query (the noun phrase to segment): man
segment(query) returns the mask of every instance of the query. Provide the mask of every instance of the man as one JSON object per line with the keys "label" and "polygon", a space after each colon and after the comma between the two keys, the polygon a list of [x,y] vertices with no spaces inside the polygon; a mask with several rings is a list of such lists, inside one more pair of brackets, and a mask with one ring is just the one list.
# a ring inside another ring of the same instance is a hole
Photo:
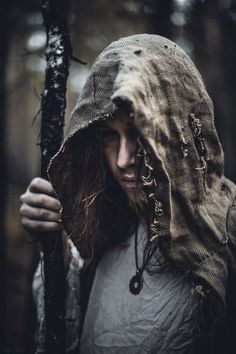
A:
{"label": "man", "polygon": [[[38,178],[32,181],[22,199],[21,213],[23,224],[32,235],[62,228],[61,218],[68,237],[65,244],[68,291],[66,304],[67,314],[67,342],[68,352],[87,353],[205,353],[230,352],[230,338],[235,308],[235,185],[223,177],[223,153],[214,127],[212,103],[206,91],[200,75],[189,57],[175,44],[162,37],[153,35],[137,35],[115,41],[100,54],[93,66],[77,105],[72,113],[65,140],[60,150],[52,160],[49,169],[50,183]],[[34,290],[39,315],[38,352],[43,352],[43,284],[39,268],[35,275]]]}

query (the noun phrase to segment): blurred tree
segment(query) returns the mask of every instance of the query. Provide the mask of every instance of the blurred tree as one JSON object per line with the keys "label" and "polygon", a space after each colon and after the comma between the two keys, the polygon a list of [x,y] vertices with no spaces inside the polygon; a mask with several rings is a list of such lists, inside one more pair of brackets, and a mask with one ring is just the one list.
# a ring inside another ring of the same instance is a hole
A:
{"label": "blurred tree", "polygon": [[[219,19],[223,36],[223,39],[221,43],[221,50],[222,82],[226,83],[224,88],[219,83],[219,89],[216,91],[218,95],[216,102],[221,102],[221,111],[216,119],[221,122],[223,133],[224,131],[224,140],[226,164],[226,172],[228,176],[236,182],[236,164],[234,160],[235,158],[236,144],[235,135],[236,127],[235,112],[236,92],[235,88],[236,76],[236,52],[235,48],[236,30],[236,0],[221,0],[219,3]],[[227,8],[225,5],[228,3]]]}
{"label": "blurred tree", "polygon": [[6,102],[6,68],[8,52],[8,22],[7,20],[9,7],[8,6],[8,1],[2,0],[0,3],[0,44],[1,42],[0,51],[0,154],[1,164],[0,187],[0,315],[0,348],[5,348],[5,339],[6,329],[5,325],[6,319],[6,310],[5,312],[6,300],[5,288],[6,282],[6,244],[5,221],[6,198],[7,188],[6,161],[6,155],[5,146],[6,138],[5,140],[6,132],[5,126]]}
{"label": "blurred tree", "polygon": [[[29,354],[33,354],[33,305],[31,299],[31,280],[38,258],[34,255],[39,251],[25,244],[26,235],[20,226],[18,218],[18,198],[30,179],[39,172],[39,156],[36,144],[39,127],[38,119],[32,128],[32,120],[40,106],[40,94],[42,90],[45,64],[44,52],[45,38],[42,25],[42,18],[39,13],[39,0],[0,0],[1,27],[0,32],[1,43],[0,52],[0,91],[0,137],[1,175],[2,181],[0,194],[1,200],[0,225],[1,229],[0,248],[0,276],[4,274],[4,262],[3,214],[7,187],[4,175],[5,152],[9,161],[8,176],[8,189],[7,258],[8,269],[7,292],[7,317],[15,319],[7,323],[7,346],[22,348]],[[93,60],[106,45],[120,37],[144,32],[155,33],[166,36],[180,44],[193,58],[202,74],[215,105],[217,127],[226,153],[226,173],[236,182],[236,167],[233,162],[236,143],[234,136],[236,122],[235,117],[235,88],[236,70],[235,61],[236,9],[235,0],[101,0],[84,1],[71,0],[70,27],[75,55],[88,62],[86,67],[72,62],[68,88],[68,112],[70,112],[82,88]],[[0,300],[0,305],[4,311],[3,296]],[[6,23],[6,6],[10,9]],[[7,151],[5,146],[4,139],[7,140]]]}
{"label": "blurred tree", "polygon": [[194,59],[203,76],[205,82],[209,93],[214,102],[216,124],[223,146],[225,153],[226,175],[236,182],[236,164],[233,163],[234,159],[234,153],[236,149],[236,142],[234,138],[234,133],[236,128],[235,115],[235,91],[236,69],[235,65],[236,59],[236,54],[234,45],[235,41],[236,29],[235,2],[231,0],[225,1],[226,0],[210,1],[211,0],[199,1],[195,0],[192,4],[191,19],[188,28],[191,34],[191,38],[194,49]]}
{"label": "blurred tree", "polygon": [[173,11],[173,0],[142,0],[143,6],[143,11],[146,16],[148,16],[150,29],[152,33],[158,34],[164,36],[168,38],[172,38],[172,24],[170,19]]}

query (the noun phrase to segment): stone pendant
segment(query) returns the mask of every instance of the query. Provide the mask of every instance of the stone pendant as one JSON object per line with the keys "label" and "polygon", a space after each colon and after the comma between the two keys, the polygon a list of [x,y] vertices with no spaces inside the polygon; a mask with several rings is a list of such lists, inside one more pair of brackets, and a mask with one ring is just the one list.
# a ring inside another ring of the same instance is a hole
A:
{"label": "stone pendant", "polygon": [[139,272],[134,276],[132,277],[130,281],[129,288],[130,292],[135,295],[139,294],[143,286],[143,279],[142,274],[143,273]]}

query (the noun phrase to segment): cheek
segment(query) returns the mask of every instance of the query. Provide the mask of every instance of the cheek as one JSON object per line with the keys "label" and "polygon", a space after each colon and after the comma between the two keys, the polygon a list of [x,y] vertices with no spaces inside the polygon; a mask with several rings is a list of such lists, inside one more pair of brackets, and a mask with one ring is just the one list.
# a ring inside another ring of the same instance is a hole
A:
{"label": "cheek", "polygon": [[116,169],[117,152],[117,148],[115,143],[110,143],[112,144],[104,144],[103,149],[104,155],[107,163],[111,171],[114,173]]}

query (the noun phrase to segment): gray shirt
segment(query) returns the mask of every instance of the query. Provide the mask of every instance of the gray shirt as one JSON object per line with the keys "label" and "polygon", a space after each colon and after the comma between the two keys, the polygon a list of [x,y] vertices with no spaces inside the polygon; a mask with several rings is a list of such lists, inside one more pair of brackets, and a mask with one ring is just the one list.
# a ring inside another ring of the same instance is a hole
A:
{"label": "gray shirt", "polygon": [[[177,353],[181,354],[188,353],[195,353],[195,346],[200,334],[200,301],[196,293],[192,293],[191,286],[177,270],[170,265],[156,266],[156,272],[151,276],[144,271],[144,283],[141,292],[137,295],[133,295],[129,290],[129,283],[136,270],[135,259],[134,236],[133,234],[126,243],[115,247],[105,254],[98,265],[95,275],[84,323],[80,347],[80,354],[118,354],[157,353],[162,354]],[[144,226],[140,224],[138,232],[138,259],[141,264],[146,234]],[[160,252],[156,256],[156,260],[164,261]]]}

